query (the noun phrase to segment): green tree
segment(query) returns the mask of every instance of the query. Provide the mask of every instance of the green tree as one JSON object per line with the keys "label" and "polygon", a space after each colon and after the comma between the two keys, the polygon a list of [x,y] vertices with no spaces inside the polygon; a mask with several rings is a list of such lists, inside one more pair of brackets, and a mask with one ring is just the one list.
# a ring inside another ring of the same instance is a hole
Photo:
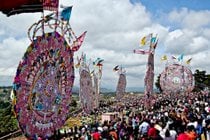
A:
{"label": "green tree", "polygon": [[195,82],[195,84],[194,91],[198,91],[203,90],[208,87],[209,89],[210,87],[210,75],[208,75],[207,76],[206,71],[201,71],[197,69],[196,69],[194,74],[193,74]]}
{"label": "green tree", "polygon": [[12,105],[11,103],[10,96],[11,87],[0,87],[0,137],[10,133],[19,129],[18,127],[18,123],[17,120],[14,115],[12,111],[13,106]]}
{"label": "green tree", "polygon": [[[9,104],[8,105],[6,108],[2,109],[0,109],[0,136],[3,136],[14,131],[18,130],[18,123],[16,119],[11,110],[12,110],[12,106],[13,105]],[[0,104],[4,104],[4,105],[8,103],[3,102],[5,103],[0,102]]]}

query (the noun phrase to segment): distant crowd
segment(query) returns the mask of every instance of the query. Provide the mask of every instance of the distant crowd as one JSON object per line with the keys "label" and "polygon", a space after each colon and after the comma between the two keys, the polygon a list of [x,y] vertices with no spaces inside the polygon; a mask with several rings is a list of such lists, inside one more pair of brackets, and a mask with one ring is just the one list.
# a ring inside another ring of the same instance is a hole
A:
{"label": "distant crowd", "polygon": [[150,102],[149,107],[145,107],[144,103],[145,99],[141,97],[132,96],[121,99],[121,104],[102,106],[98,109],[98,113],[100,114],[104,112],[118,112],[118,115],[113,119],[108,121],[100,122],[95,119],[95,123],[89,124],[84,124],[81,126],[76,126],[72,128],[65,129],[59,130],[53,139],[72,140],[210,140],[210,96],[209,92],[201,92],[197,93],[193,92],[194,93],[182,94],[157,94],[150,98]]}

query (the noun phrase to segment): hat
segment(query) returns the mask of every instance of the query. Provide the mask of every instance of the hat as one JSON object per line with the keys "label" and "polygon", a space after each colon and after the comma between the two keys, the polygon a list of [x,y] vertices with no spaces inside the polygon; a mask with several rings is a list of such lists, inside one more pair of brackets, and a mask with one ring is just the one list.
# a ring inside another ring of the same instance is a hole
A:
{"label": "hat", "polygon": [[103,131],[103,128],[101,127],[96,128],[101,132]]}

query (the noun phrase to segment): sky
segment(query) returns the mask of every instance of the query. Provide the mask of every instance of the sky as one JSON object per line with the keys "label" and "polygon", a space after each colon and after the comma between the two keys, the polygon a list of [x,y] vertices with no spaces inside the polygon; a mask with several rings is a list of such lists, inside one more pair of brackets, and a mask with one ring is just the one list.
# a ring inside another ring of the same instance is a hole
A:
{"label": "sky", "polygon": [[[73,0],[69,1],[65,0],[60,0],[60,4],[67,6],[73,5],[70,22],[72,28],[77,36],[87,31],[86,37],[82,46],[79,51],[74,54],[74,57],[80,56],[82,52],[87,54],[87,59],[95,60],[98,57],[104,59],[103,73],[101,81],[101,87],[115,89],[116,87],[119,75],[111,70],[117,65],[121,65],[126,69],[127,83],[127,87],[144,87],[144,78],[146,70],[147,59],[147,55],[134,54],[132,50],[141,48],[139,43],[142,37],[151,33],[158,35],[158,45],[155,54],[155,82],[158,75],[164,70],[167,61],[160,61],[163,55],[179,57],[177,56],[184,54],[183,62],[180,62],[184,65],[185,61],[192,58],[191,64],[187,66],[194,72],[196,69],[203,70],[210,74],[210,61],[208,61],[210,57],[210,6],[210,0],[204,0],[178,0],[174,1],[170,0],[106,0]],[[15,75],[18,64],[30,43],[30,41],[27,36],[28,29],[32,24],[40,19],[42,13],[23,14],[7,17],[0,12],[0,84],[3,84],[8,81],[12,84],[12,79],[8,80],[2,77],[9,76],[14,77]],[[75,71],[75,85],[77,86],[79,82],[79,73],[77,68]]]}

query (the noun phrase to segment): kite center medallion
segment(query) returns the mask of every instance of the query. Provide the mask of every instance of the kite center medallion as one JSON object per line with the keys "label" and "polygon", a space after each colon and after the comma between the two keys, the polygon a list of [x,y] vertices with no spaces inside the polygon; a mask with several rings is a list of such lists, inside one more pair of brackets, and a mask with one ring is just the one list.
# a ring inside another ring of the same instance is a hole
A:
{"label": "kite center medallion", "polygon": [[180,82],[180,78],[178,77],[174,77],[172,80],[174,84],[179,84]]}

